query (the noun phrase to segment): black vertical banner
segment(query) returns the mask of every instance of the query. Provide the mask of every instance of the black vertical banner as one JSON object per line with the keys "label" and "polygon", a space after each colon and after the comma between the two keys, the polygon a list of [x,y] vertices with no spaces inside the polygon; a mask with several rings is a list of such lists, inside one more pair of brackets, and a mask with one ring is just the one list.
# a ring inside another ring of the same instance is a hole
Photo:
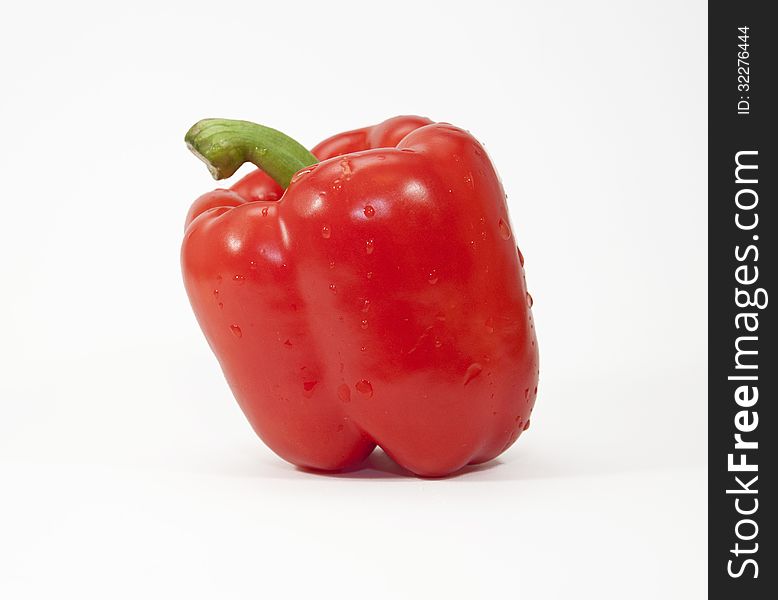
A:
{"label": "black vertical banner", "polygon": [[774,3],[731,0],[709,4],[709,398],[709,594],[711,598],[778,599],[778,540],[775,529],[778,425],[776,419],[778,364],[776,360],[776,310],[778,306],[778,289],[775,285],[778,227],[775,206],[778,201],[778,137],[772,113],[778,109],[776,94],[778,31],[768,12]]}

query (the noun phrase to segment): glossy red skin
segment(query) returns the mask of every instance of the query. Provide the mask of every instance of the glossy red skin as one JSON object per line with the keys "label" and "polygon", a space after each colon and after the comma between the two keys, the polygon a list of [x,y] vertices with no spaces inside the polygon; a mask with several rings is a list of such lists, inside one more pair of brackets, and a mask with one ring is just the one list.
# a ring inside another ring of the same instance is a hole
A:
{"label": "glossy red skin", "polygon": [[282,458],[307,469],[338,470],[357,466],[378,444],[403,467],[420,476],[442,476],[495,457],[509,447],[527,427],[537,393],[538,351],[520,255],[509,227],[504,190],[485,151],[473,137],[461,129],[415,117],[399,117],[375,126],[332,137],[312,150],[322,162],[298,173],[284,194],[263,172],[252,173],[229,190],[217,190],[197,199],[189,214],[182,252],[183,277],[196,316],[236,398],[257,434]]}

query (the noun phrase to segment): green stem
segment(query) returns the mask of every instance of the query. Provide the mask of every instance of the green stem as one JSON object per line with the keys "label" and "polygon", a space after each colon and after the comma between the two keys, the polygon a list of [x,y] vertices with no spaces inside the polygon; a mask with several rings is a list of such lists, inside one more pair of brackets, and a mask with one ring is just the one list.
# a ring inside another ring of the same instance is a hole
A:
{"label": "green stem", "polygon": [[301,169],[318,162],[315,156],[293,139],[276,130],[247,121],[220,119],[204,119],[195,124],[186,134],[185,140],[189,149],[204,162],[215,179],[219,180],[227,178],[234,174],[243,163],[251,162],[269,175],[283,188],[287,188],[293,175]]}

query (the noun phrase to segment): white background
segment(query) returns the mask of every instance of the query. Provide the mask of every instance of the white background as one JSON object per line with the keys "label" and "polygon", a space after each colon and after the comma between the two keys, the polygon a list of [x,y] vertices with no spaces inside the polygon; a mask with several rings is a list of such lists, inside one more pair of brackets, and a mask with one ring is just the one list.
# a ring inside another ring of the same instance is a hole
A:
{"label": "white background", "polygon": [[[707,18],[705,2],[347,2],[280,2],[18,3],[5,7],[0,28],[1,198],[0,245],[0,598],[631,598],[704,598],[706,589],[706,276]],[[181,141],[187,128],[202,116],[246,118],[279,128],[309,146],[333,133],[409,112],[467,127],[487,146],[508,191],[513,227],[524,254],[541,349],[541,385],[531,428],[514,447],[489,466],[445,480],[408,479],[379,454],[363,472],[331,477],[303,473],[278,459],[255,437],[233,399],[188,307],[177,262],[183,219],[191,201],[215,184]]]}

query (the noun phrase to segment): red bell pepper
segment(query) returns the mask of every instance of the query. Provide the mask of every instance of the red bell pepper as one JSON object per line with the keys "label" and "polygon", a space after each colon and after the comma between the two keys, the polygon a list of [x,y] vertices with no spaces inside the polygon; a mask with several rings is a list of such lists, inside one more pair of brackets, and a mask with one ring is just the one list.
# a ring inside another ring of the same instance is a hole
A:
{"label": "red bell pepper", "polygon": [[219,180],[230,176],[247,160],[260,167],[228,190],[215,190],[196,200],[188,215],[182,250],[183,279],[195,314],[237,400],[257,434],[281,457],[301,467],[333,471],[357,466],[378,445],[399,464],[419,476],[443,476],[466,466],[491,460],[510,446],[528,426],[537,391],[538,351],[521,255],[513,239],[502,185],[483,147],[466,130],[416,117],[397,117],[373,127],[338,134],[315,147],[312,153],[280,132],[247,122],[211,119],[199,122],[186,135],[187,144]]}

